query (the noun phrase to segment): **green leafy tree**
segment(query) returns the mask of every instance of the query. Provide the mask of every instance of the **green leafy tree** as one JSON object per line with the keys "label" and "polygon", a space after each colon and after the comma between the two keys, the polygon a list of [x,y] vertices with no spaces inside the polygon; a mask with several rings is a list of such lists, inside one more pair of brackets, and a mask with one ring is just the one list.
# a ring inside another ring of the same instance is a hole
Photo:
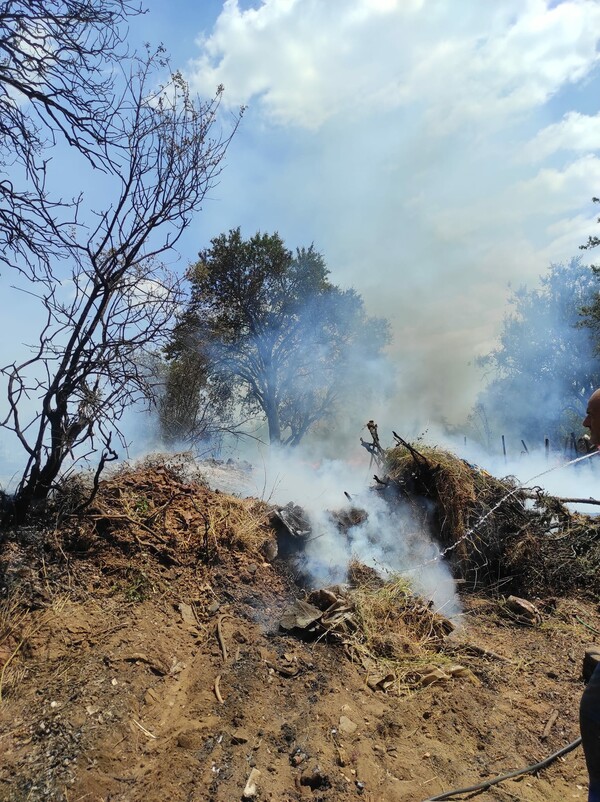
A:
{"label": "green leafy tree", "polygon": [[498,347],[479,359],[479,364],[489,369],[495,377],[478,399],[476,413],[479,420],[484,413],[488,435],[502,433],[540,444],[546,435],[555,439],[579,428],[590,392],[600,384],[600,362],[597,357],[596,336],[591,328],[585,325],[583,310],[597,298],[598,281],[592,269],[576,258],[565,264],[553,264],[542,278],[538,289],[518,288],[509,300],[513,310],[505,316]]}
{"label": "green leafy tree", "polygon": [[[191,299],[171,344],[172,371],[179,371],[182,360],[189,359],[189,352],[202,353],[206,360],[199,401],[216,388],[224,409],[234,407],[243,413],[258,414],[267,421],[270,444],[296,445],[314,425],[334,415],[338,398],[354,391],[365,392],[364,382],[359,382],[357,367],[379,359],[389,337],[389,326],[384,320],[367,317],[362,299],[354,290],[343,290],[328,281],[329,272],[321,255],[312,247],[298,249],[294,255],[277,234],[257,234],[244,241],[239,228],[213,239],[210,247],[199,254],[199,261],[190,269]],[[167,388],[165,404],[169,405],[174,390]],[[190,377],[187,382],[192,389],[194,378]],[[190,431],[195,419],[190,417]]]}

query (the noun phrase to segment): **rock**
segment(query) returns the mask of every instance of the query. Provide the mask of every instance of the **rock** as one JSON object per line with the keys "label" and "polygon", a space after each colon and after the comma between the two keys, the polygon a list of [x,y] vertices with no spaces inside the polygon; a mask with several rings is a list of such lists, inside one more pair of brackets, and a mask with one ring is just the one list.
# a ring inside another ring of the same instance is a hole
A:
{"label": "rock", "polygon": [[196,729],[194,730],[190,730],[180,733],[177,739],[177,746],[184,749],[191,750],[198,750],[202,748],[206,739],[206,734],[200,730]]}
{"label": "rock", "polygon": [[264,541],[259,550],[262,555],[267,562],[271,562],[277,558],[278,554],[278,549],[277,542],[269,539]]}
{"label": "rock", "polygon": [[261,775],[261,773],[258,769],[254,768],[251,771],[242,795],[242,799],[253,799],[256,795],[258,790],[257,787],[257,783]]}
{"label": "rock", "polygon": [[247,743],[249,740],[249,734],[245,730],[241,728],[236,728],[231,734],[231,745],[241,745]]}
{"label": "rock", "polygon": [[449,675],[447,674],[439,668],[436,668],[428,673],[422,676],[420,681],[422,686],[426,686],[447,681],[450,679]]}
{"label": "rock", "polygon": [[503,604],[502,609],[508,616],[521,623],[532,626],[539,626],[542,622],[542,618],[541,614],[535,605],[527,600],[510,595]]}
{"label": "rock", "polygon": [[339,722],[339,731],[347,735],[353,734],[357,729],[357,724],[347,717],[342,715]]}
{"label": "rock", "polygon": [[387,674],[376,674],[370,675],[367,679],[367,685],[373,690],[386,690],[393,685],[396,680],[396,676],[392,673]]}
{"label": "rock", "polygon": [[453,665],[448,668],[444,668],[446,673],[453,677],[465,678],[469,680],[472,684],[477,685],[481,685],[481,682],[475,674],[468,668],[461,665]]}
{"label": "rock", "polygon": [[340,601],[339,597],[332,591],[326,588],[322,588],[313,591],[308,595],[309,602],[317,607],[322,611],[325,611],[333,605]]}
{"label": "rock", "polygon": [[196,626],[197,624],[196,620],[192,606],[183,602],[179,602],[176,606],[177,609],[181,615],[182,619],[185,624]]}
{"label": "rock", "polygon": [[347,754],[344,748],[340,746],[336,748],[337,756],[337,765],[341,767],[347,767],[348,761]]}
{"label": "rock", "polygon": [[290,757],[290,762],[292,766],[296,767],[300,765],[305,762],[308,758],[307,753],[303,751],[299,746],[292,753]]}
{"label": "rock", "polygon": [[144,696],[144,701],[146,705],[151,706],[159,701],[159,697],[157,693],[150,687],[146,692]]}

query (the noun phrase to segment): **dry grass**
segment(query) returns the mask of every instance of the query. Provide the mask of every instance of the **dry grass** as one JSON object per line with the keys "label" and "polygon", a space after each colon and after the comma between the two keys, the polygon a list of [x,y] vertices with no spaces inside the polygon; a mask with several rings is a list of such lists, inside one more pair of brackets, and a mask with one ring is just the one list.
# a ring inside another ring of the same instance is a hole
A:
{"label": "dry grass", "polygon": [[346,631],[344,642],[349,655],[353,661],[358,662],[366,672],[367,682],[373,687],[404,689],[419,685],[421,676],[431,664],[442,665],[448,662],[448,658],[439,651],[450,629],[448,620],[433,611],[423,599],[413,593],[409,582],[405,577],[397,576],[385,582],[370,582],[356,587],[349,593],[348,600],[352,607],[351,629]]}
{"label": "dry grass", "polygon": [[33,614],[18,595],[13,595],[0,604],[0,705],[7,695],[15,692],[19,685],[26,675],[26,668],[19,660],[25,651],[31,639],[43,629],[54,616],[60,612],[67,602],[67,596],[57,597],[47,609],[37,615]]}
{"label": "dry grass", "polygon": [[499,522],[503,527],[508,518],[516,527],[521,523],[524,512],[523,497],[517,490],[515,482],[510,478],[499,480],[482,470],[475,468],[448,451],[436,447],[420,446],[420,453],[427,459],[427,465],[416,463],[407,449],[401,445],[386,452],[386,463],[389,475],[393,480],[406,486],[408,492],[431,499],[436,504],[435,525],[442,545],[452,550],[459,561],[469,561],[473,552],[483,548],[489,551],[490,545],[497,546]]}

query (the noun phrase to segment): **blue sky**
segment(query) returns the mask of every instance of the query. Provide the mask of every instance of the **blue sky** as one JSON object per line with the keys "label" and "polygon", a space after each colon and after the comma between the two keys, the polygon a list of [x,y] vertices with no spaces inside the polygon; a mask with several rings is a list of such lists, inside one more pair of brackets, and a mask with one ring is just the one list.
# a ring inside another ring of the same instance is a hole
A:
{"label": "blue sky", "polygon": [[[131,43],[162,41],[195,90],[208,97],[221,82],[230,107],[249,106],[228,154],[222,179],[179,245],[182,270],[213,237],[239,224],[244,234],[279,231],[290,248],[312,243],[323,253],[335,283],[356,288],[366,300],[370,314],[387,316],[395,332],[392,352],[399,391],[392,410],[369,410],[367,416],[399,421],[406,414],[426,424],[441,415],[457,420],[468,411],[482,382],[472,360],[492,347],[506,308],[508,285],[534,284],[549,263],[569,259],[595,230],[596,211],[590,197],[600,194],[600,74],[598,66],[600,3],[596,0],[493,0],[258,0],[251,2],[204,0],[150,0],[147,15],[131,22]],[[0,357],[31,335],[31,320],[18,311],[4,277],[2,286],[4,339]]]}

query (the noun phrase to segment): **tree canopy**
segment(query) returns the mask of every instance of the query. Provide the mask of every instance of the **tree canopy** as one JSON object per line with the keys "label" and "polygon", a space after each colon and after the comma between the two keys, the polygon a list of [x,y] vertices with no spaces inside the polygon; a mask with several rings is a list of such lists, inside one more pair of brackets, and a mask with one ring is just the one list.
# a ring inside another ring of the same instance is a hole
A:
{"label": "tree canopy", "polygon": [[[367,316],[362,298],[352,289],[344,290],[331,283],[323,256],[311,246],[290,251],[278,235],[258,233],[245,241],[238,228],[211,240],[211,247],[199,253],[199,261],[190,269],[191,298],[168,351],[173,360],[172,371],[180,370],[181,362],[191,353],[201,353],[206,357],[204,390],[207,394],[220,387],[220,397],[247,414],[259,414],[267,423],[270,442],[296,446],[314,425],[331,417],[336,409],[336,402],[347,393],[366,392],[358,373],[362,364],[379,357],[389,338],[388,322]],[[173,392],[172,388],[163,405],[173,415]],[[196,396],[202,406],[207,396],[201,393]],[[163,426],[168,425],[169,415],[163,413]]]}
{"label": "tree canopy", "polygon": [[513,292],[510,301],[513,310],[505,315],[498,347],[479,359],[479,364],[489,369],[494,377],[478,400],[477,415],[484,418],[491,431],[522,438],[527,442],[542,443],[545,436],[556,438],[580,427],[589,394],[600,385],[600,361],[597,355],[595,334],[585,323],[583,311],[598,296],[598,280],[591,268],[576,258],[564,264],[552,264],[541,280],[539,289],[520,288]]}

